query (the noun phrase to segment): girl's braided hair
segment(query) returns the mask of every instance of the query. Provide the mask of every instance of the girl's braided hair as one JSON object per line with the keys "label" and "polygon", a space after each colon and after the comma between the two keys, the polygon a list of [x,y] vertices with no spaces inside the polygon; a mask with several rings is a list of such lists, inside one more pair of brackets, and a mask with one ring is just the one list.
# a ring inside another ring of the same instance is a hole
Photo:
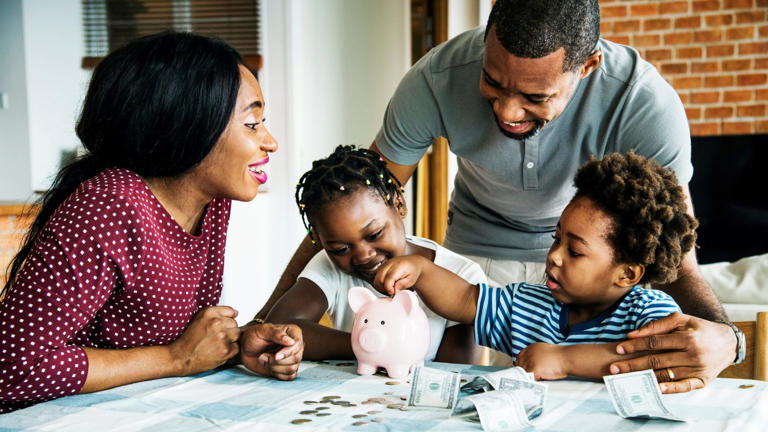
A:
{"label": "girl's braided hair", "polygon": [[575,177],[576,197],[583,196],[588,198],[614,219],[613,227],[607,238],[614,251],[614,262],[637,263],[645,266],[645,273],[640,283],[663,283],[675,280],[684,255],[695,245],[698,221],[687,213],[685,195],[673,171],[664,168],[655,161],[630,152],[626,154],[615,153],[598,160],[593,157],[579,169]]}
{"label": "girl's braided hair", "polygon": [[362,188],[378,193],[388,206],[400,209],[404,205],[402,196],[403,192],[400,182],[388,169],[384,160],[374,151],[349,145],[339,145],[329,157],[314,161],[311,169],[302,175],[296,187],[295,199],[305,227],[311,239],[315,242],[312,230],[312,220],[319,210],[326,204],[344,196],[348,196]]}

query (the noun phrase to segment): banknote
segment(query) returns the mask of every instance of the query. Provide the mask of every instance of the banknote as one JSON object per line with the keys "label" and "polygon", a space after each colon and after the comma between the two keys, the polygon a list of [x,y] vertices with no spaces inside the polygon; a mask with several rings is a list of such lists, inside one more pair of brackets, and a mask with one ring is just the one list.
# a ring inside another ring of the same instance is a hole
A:
{"label": "banknote", "polygon": [[459,373],[447,371],[421,366],[417,366],[414,371],[411,381],[411,389],[408,401],[408,406],[419,407],[432,407],[437,408],[452,409],[455,405],[458,398],[461,376]]}
{"label": "banknote", "polygon": [[493,390],[498,388],[502,378],[508,378],[512,379],[534,381],[534,377],[532,373],[526,372],[523,368],[517,367],[509,368],[472,377],[468,382],[461,386],[461,390],[470,393],[475,393]]}
{"label": "banknote", "polygon": [[489,431],[514,431],[528,428],[533,425],[528,419],[524,409],[524,405],[520,397],[512,390],[504,389],[475,394],[460,399],[452,411],[451,416],[456,417],[461,417],[471,420],[479,420],[484,430]]}
{"label": "banknote", "polygon": [[544,404],[546,399],[547,386],[541,383],[533,381],[502,377],[500,381],[498,390],[509,390],[519,397],[522,402],[528,420],[532,420],[540,416],[543,411]]}
{"label": "banknote", "polygon": [[640,417],[649,418],[658,418],[679,421],[686,421],[674,414],[668,409],[664,403],[654,371],[650,369],[641,371],[605,376],[603,378],[615,409],[620,416],[626,418]]}

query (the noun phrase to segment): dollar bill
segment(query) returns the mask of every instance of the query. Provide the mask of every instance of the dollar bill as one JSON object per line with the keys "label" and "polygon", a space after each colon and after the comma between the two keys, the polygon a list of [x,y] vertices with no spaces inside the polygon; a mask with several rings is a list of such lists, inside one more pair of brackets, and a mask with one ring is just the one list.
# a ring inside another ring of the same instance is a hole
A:
{"label": "dollar bill", "polygon": [[622,417],[627,418],[639,417],[648,418],[658,418],[676,421],[686,421],[674,414],[664,404],[657,380],[653,370],[647,370],[614,375],[604,376],[603,379],[610,395],[616,412]]}
{"label": "dollar bill", "polygon": [[450,414],[455,417],[463,417],[470,420],[479,420],[484,430],[489,431],[514,431],[528,428],[532,426],[526,415],[523,402],[517,394],[511,390],[503,389],[476,394],[460,399]]}
{"label": "dollar bill", "polygon": [[524,380],[502,377],[498,387],[499,390],[509,390],[519,397],[523,404],[527,419],[530,421],[538,417],[542,414],[547,392],[547,386],[541,383],[530,380]]}
{"label": "dollar bill", "polygon": [[417,407],[428,407],[450,409],[454,407],[458,398],[461,376],[459,373],[447,371],[421,366],[417,366],[414,371],[411,383],[411,389],[408,401],[408,406]]}
{"label": "dollar bill", "polygon": [[500,380],[505,378],[521,380],[534,381],[534,377],[532,373],[526,372],[523,368],[517,367],[513,367],[489,373],[475,376],[468,381],[468,382],[461,386],[461,390],[469,393],[473,393],[489,391],[499,388]]}

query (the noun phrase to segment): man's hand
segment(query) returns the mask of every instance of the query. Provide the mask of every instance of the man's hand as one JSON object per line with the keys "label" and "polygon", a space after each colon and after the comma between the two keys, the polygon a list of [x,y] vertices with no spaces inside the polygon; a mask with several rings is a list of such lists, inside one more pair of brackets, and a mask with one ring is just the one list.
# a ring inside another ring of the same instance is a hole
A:
{"label": "man's hand", "polygon": [[244,327],[240,340],[241,360],[242,364],[251,370],[262,375],[271,376],[280,380],[293,380],[296,376],[303,354],[304,346],[302,331],[298,326],[290,324],[273,324],[265,323]]}
{"label": "man's hand", "polygon": [[527,371],[533,373],[536,380],[553,380],[566,378],[569,374],[567,367],[567,362],[565,346],[539,342],[529,345],[518,354],[515,364],[521,367]]}
{"label": "man's hand", "polygon": [[651,322],[639,329],[628,333],[629,340],[619,343],[616,349],[617,354],[627,354],[648,352],[648,355],[612,363],[610,369],[613,374],[649,369],[654,369],[662,392],[667,393],[685,392],[704,387],[734,361],[736,350],[736,338],[731,328],[725,324],[715,323],[685,314],[675,313],[656,321]]}

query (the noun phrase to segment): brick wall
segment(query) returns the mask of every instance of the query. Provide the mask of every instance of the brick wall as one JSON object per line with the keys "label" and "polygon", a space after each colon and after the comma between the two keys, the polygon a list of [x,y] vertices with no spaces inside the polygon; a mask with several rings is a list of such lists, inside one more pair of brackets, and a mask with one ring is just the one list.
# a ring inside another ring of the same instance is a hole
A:
{"label": "brick wall", "polygon": [[768,133],[768,0],[600,0],[601,14],[601,36],[607,39],[636,48],[644,58],[653,64],[678,92],[685,106],[693,136]]}

